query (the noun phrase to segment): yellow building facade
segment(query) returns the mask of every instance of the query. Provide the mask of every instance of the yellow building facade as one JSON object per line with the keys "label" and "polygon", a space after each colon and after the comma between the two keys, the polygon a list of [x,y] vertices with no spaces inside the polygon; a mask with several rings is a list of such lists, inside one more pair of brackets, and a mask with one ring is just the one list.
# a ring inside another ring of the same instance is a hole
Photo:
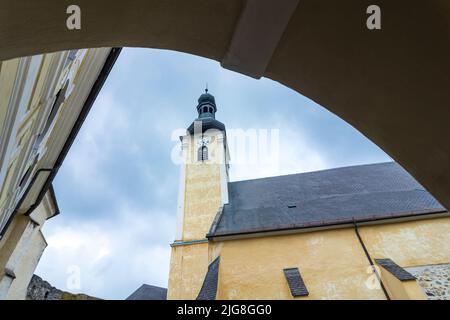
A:
{"label": "yellow building facade", "polygon": [[167,299],[450,299],[450,218],[448,212],[402,168],[394,163],[386,163],[334,169],[308,173],[236,182],[229,182],[228,171],[229,158],[225,126],[214,118],[217,110],[214,97],[206,92],[200,96],[197,108],[199,116],[180,139],[183,159],[179,189],[177,239],[173,242]]}
{"label": "yellow building facade", "polygon": [[0,61],[0,299],[25,299],[28,285],[43,252],[47,245],[42,230],[45,222],[59,212],[52,182],[65,156],[120,50],[108,48],[97,48],[64,51]]}

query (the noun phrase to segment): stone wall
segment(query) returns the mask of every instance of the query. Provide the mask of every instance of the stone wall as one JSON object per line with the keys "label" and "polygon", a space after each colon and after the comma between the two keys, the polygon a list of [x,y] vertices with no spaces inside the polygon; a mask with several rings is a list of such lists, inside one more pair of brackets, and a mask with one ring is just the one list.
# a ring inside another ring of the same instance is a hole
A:
{"label": "stone wall", "polygon": [[54,287],[49,283],[38,276],[34,274],[27,289],[27,300],[99,300],[99,298],[93,297],[83,294],[75,294],[60,290]]}
{"label": "stone wall", "polygon": [[405,269],[416,277],[419,284],[424,290],[430,300],[450,300],[450,264],[439,264],[437,265],[426,265],[422,266],[405,268]]}

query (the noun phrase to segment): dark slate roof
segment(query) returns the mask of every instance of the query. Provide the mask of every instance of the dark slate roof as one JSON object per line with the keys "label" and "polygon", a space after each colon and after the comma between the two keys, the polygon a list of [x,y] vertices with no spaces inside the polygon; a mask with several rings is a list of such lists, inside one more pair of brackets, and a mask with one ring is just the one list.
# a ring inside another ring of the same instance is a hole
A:
{"label": "dark slate roof", "polygon": [[210,129],[216,129],[224,132],[225,130],[225,125],[221,122],[211,117],[207,117],[207,118],[196,119],[187,129],[190,134],[194,134],[194,125],[196,121],[198,122],[202,121],[202,133]]}
{"label": "dark slate roof", "polygon": [[284,273],[290,289],[291,293],[293,297],[307,296],[310,294],[309,293],[303,280],[300,274],[300,272],[298,268],[287,268],[283,270]]}
{"label": "dark slate roof", "polygon": [[167,290],[168,289],[155,286],[144,284],[140,287],[125,300],[166,300],[167,298]]}
{"label": "dark slate roof", "polygon": [[210,263],[210,264],[201,289],[197,297],[197,300],[214,300],[216,299],[218,279],[220,256]]}
{"label": "dark slate roof", "polygon": [[411,280],[415,280],[416,278],[411,274],[407,271],[398,265],[393,261],[391,259],[385,258],[387,259],[375,259],[375,262],[381,266],[401,281]]}
{"label": "dark slate roof", "polygon": [[53,213],[46,219],[48,219],[52,218],[60,214],[60,211],[58,203],[54,189],[53,184],[52,182],[49,187],[48,191],[53,203],[53,205],[55,209]]}
{"label": "dark slate roof", "polygon": [[214,105],[215,107],[215,97],[211,94],[206,91],[205,93],[201,94],[199,98],[198,99],[198,104],[201,105],[203,103],[210,103]]}
{"label": "dark slate roof", "polygon": [[365,221],[412,215],[416,215],[447,211],[433,197],[400,166],[393,162],[354,166],[321,171],[234,182],[228,183],[229,193],[229,204],[225,204],[216,223],[212,227],[207,237],[226,235],[301,228],[348,223],[354,221]]}

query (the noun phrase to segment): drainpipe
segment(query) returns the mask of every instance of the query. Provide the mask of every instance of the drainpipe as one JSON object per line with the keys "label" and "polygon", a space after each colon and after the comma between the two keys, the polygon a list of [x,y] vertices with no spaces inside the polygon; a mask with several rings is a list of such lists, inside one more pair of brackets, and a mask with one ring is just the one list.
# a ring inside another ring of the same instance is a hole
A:
{"label": "drainpipe", "polygon": [[35,174],[24,196],[20,199],[18,204],[9,218],[5,226],[0,231],[0,239],[2,238],[24,200],[29,190],[40,172],[50,172],[45,182],[38,195],[35,203],[26,211],[25,215],[29,215],[39,204],[50,187],[70,148],[75,139],[95,100],[120,53],[122,48],[113,47],[110,52],[102,68],[98,77],[93,85],[89,94],[84,103],[79,115],[66,140],[60,153],[57,158],[53,168],[49,169],[39,169]]}
{"label": "drainpipe", "polygon": [[[0,240],[2,239],[12,221],[13,220],[22,204],[25,200],[32,187],[39,176],[40,173],[49,172],[51,176],[51,174],[56,170],[52,168],[42,168],[37,170],[34,174],[23,195],[19,200],[10,216],[8,220],[0,232]],[[25,215],[29,215],[39,204],[41,199],[40,200],[38,195],[38,200],[26,211]]]}
{"label": "drainpipe", "polygon": [[376,268],[368,251],[360,235],[356,221],[353,218],[353,224],[356,235],[368,260],[370,265],[372,268],[379,282],[385,296],[387,300],[391,300],[387,291]]}

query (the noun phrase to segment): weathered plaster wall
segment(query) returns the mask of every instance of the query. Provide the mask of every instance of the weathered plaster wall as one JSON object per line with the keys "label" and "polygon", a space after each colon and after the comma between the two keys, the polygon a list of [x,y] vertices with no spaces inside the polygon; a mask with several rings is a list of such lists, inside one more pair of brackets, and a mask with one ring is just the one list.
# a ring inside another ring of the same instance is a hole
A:
{"label": "weathered plaster wall", "polygon": [[201,135],[186,137],[189,142],[186,155],[185,182],[184,214],[183,227],[183,241],[204,239],[209,230],[221,204],[221,178],[221,161],[223,158],[223,145],[216,135],[209,135],[205,132],[204,136],[209,136],[210,142],[208,145],[208,160],[204,161],[198,161],[197,156],[197,151],[199,147],[197,143]]}
{"label": "weathered plaster wall", "polygon": [[382,267],[378,267],[378,271],[382,281],[389,296],[391,300],[426,300],[426,297],[423,291],[420,287],[416,280],[407,280],[401,281],[395,276],[391,273]]}
{"label": "weathered plaster wall", "polygon": [[37,208],[32,212],[30,216],[21,215],[17,215],[13,220],[10,227],[0,242],[0,299],[18,299],[22,300],[26,298],[27,288],[44,250],[47,244],[41,230],[47,219],[55,214],[56,207],[49,192],[48,192]]}
{"label": "weathered plaster wall", "polygon": [[[335,230],[240,240],[225,241],[222,245],[219,275],[219,284],[218,299],[292,299],[283,271],[286,267],[298,267],[310,294],[306,299],[385,299],[383,292],[379,289],[371,289],[370,281],[374,276],[370,271],[368,261],[356,237],[353,229]],[[368,280],[370,285],[365,285]]]}
{"label": "weathered plaster wall", "polygon": [[[0,272],[4,273],[4,268],[7,264],[8,260],[15,249],[17,244],[22,236],[24,231],[29,223],[29,219],[24,216],[17,216],[12,222],[7,232],[0,242]],[[1,280],[1,274],[0,277]]]}
{"label": "weathered plaster wall", "polygon": [[[211,259],[220,253],[221,259],[219,273],[218,299],[292,299],[283,271],[286,267],[298,267],[310,294],[302,299],[386,299],[377,282],[376,277],[370,270],[368,261],[352,227],[351,228],[279,236],[273,236],[249,239],[240,239],[210,243],[210,253]],[[402,267],[449,262],[450,256],[450,217],[359,227],[362,238],[372,258],[390,258]],[[389,294],[393,299],[423,299],[425,296],[415,281],[398,281],[387,272],[381,277],[391,284]],[[425,278],[434,283],[433,287],[440,286],[439,292],[444,296],[448,290],[448,283],[442,282],[443,275],[448,273],[439,270],[440,279],[431,280],[429,273],[418,281],[423,284]]]}
{"label": "weathered plaster wall", "polygon": [[[310,294],[298,299],[386,299],[380,287],[376,285],[376,278],[369,267],[369,263],[352,228],[278,236],[231,240],[174,247],[171,265],[171,276],[169,284],[169,299],[195,299],[201,287],[208,265],[217,255],[221,255],[217,299],[292,299],[283,271],[284,268],[298,267]],[[360,233],[364,242],[373,258],[389,258],[404,267],[447,262],[450,257],[450,228],[450,217],[359,227]],[[389,293],[392,299],[424,299],[424,294],[418,288],[416,281],[399,282],[387,272],[382,273],[383,281],[389,282]],[[433,281],[433,287],[437,287],[436,281],[439,281],[439,293],[445,295],[448,291],[448,282],[442,282],[442,276],[449,274],[440,270],[441,279],[431,278],[428,271],[418,282],[423,286],[423,281]]]}
{"label": "weathered plaster wall", "polygon": [[10,289],[8,293],[7,299],[22,300],[26,300],[27,288],[29,283],[31,279],[39,261],[44,251],[47,246],[45,239],[40,229],[35,231],[29,243],[15,272],[18,276],[12,283]]}
{"label": "weathered plaster wall", "polygon": [[196,299],[201,287],[207,271],[208,263],[208,243],[200,243],[200,244],[173,246],[172,249],[169,279],[167,299]]}
{"label": "weathered plaster wall", "polygon": [[397,264],[402,267],[407,267],[433,264],[450,263],[450,218],[448,217],[438,218],[390,224],[377,225],[360,227],[360,234],[364,241],[369,252],[373,258],[390,258]]}
{"label": "weathered plaster wall", "polygon": [[219,165],[201,164],[189,164],[186,169],[186,188],[185,209],[183,233],[183,241],[206,238],[205,237],[208,232],[212,222],[220,206],[221,195],[220,190],[220,169]]}
{"label": "weathered plaster wall", "polygon": [[23,216],[17,216],[14,220],[4,239],[0,240],[0,282],[1,286],[0,295],[0,299],[25,299],[28,283],[46,246],[46,242],[41,233],[38,225],[31,221],[29,217]]}

